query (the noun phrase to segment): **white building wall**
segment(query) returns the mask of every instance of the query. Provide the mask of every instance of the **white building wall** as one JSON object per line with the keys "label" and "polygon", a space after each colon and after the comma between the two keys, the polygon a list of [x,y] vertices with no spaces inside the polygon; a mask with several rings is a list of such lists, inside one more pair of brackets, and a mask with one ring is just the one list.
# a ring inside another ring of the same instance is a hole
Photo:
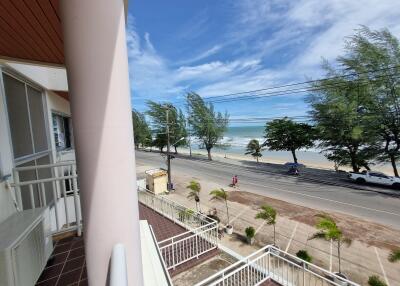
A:
{"label": "white building wall", "polygon": [[7,188],[7,180],[12,180],[13,157],[11,141],[5,103],[5,99],[2,81],[2,77],[0,72],[0,223],[6,219],[7,217],[16,212],[16,208],[14,207],[12,189]]}

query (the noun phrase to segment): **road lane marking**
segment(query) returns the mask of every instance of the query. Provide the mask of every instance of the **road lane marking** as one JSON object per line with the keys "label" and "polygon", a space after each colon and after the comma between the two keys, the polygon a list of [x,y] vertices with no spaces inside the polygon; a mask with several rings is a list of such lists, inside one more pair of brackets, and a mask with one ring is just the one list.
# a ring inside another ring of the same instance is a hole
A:
{"label": "road lane marking", "polygon": [[241,209],[243,210],[239,212],[234,218],[230,220],[230,224],[231,224],[245,212],[250,208],[243,208],[245,209]]}
{"label": "road lane marking", "polygon": [[332,272],[332,258],[333,246],[333,242],[331,238],[330,243],[330,253],[329,268],[329,272]]}
{"label": "road lane marking", "polygon": [[266,223],[265,219],[257,229],[256,228],[255,234],[257,234]]}
{"label": "road lane marking", "polygon": [[261,187],[275,189],[284,192],[290,193],[313,198],[327,201],[340,204],[346,205],[350,206],[364,209],[388,214],[393,215],[400,217],[400,214],[395,213],[377,209],[366,207],[354,204],[348,203],[343,202],[330,199],[324,198],[317,196],[305,194],[293,191],[291,191],[275,187],[262,185],[255,183],[248,182],[243,184],[249,184]]}
{"label": "road lane marking", "polygon": [[384,278],[387,285],[390,286],[387,276],[382,263],[377,249],[375,246],[374,248],[377,258],[379,264]]}
{"label": "road lane marking", "polygon": [[288,252],[288,250],[290,246],[296,232],[297,228],[299,224],[299,222],[296,222],[296,224],[294,228],[291,236],[288,243],[286,248],[285,251],[286,252]]}

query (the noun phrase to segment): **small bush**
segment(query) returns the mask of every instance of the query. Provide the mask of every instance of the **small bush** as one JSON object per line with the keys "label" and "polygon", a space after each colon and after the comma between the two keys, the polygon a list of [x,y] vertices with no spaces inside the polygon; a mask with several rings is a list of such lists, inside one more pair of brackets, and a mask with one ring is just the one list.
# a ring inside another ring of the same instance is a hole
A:
{"label": "small bush", "polygon": [[299,250],[296,254],[297,257],[305,261],[310,263],[312,262],[312,258],[308,253],[306,250]]}
{"label": "small bush", "polygon": [[251,227],[248,227],[245,229],[246,237],[251,238],[253,238],[255,235],[255,231],[254,227],[250,226]]}
{"label": "small bush", "polygon": [[381,280],[378,276],[374,275],[372,276],[370,276],[368,280],[368,285],[373,286],[387,286],[387,284]]}
{"label": "small bush", "polygon": [[400,261],[400,249],[395,249],[397,250],[393,250],[389,256],[389,261],[394,263],[395,262]]}

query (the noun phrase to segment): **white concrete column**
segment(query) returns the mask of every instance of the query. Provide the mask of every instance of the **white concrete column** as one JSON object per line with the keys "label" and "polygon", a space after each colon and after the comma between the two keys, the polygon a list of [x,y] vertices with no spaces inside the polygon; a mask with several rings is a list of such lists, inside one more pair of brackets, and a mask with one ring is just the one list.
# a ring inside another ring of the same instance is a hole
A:
{"label": "white concrete column", "polygon": [[117,243],[125,245],[129,285],[143,285],[139,224],[132,126],[127,54],[125,36],[125,24],[123,0],[62,0],[60,3],[69,91],[78,170],[82,203],[83,227],[89,284],[95,286],[106,285],[108,269],[113,246]]}

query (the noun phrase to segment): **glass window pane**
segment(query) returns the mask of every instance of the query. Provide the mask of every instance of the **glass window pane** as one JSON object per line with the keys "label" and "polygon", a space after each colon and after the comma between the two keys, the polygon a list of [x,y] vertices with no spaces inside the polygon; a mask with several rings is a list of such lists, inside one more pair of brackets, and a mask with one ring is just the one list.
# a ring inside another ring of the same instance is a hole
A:
{"label": "glass window pane", "polygon": [[10,76],[3,74],[5,93],[6,97],[8,114],[10,127],[13,146],[14,156],[16,158],[32,154],[33,152],[32,140],[30,130],[28,110],[26,99],[25,84],[17,80]]}
{"label": "glass window pane", "polygon": [[27,91],[29,103],[30,116],[33,134],[35,152],[38,153],[38,152],[48,150],[48,143],[46,133],[46,127],[43,107],[42,94],[41,92],[27,85]]}

